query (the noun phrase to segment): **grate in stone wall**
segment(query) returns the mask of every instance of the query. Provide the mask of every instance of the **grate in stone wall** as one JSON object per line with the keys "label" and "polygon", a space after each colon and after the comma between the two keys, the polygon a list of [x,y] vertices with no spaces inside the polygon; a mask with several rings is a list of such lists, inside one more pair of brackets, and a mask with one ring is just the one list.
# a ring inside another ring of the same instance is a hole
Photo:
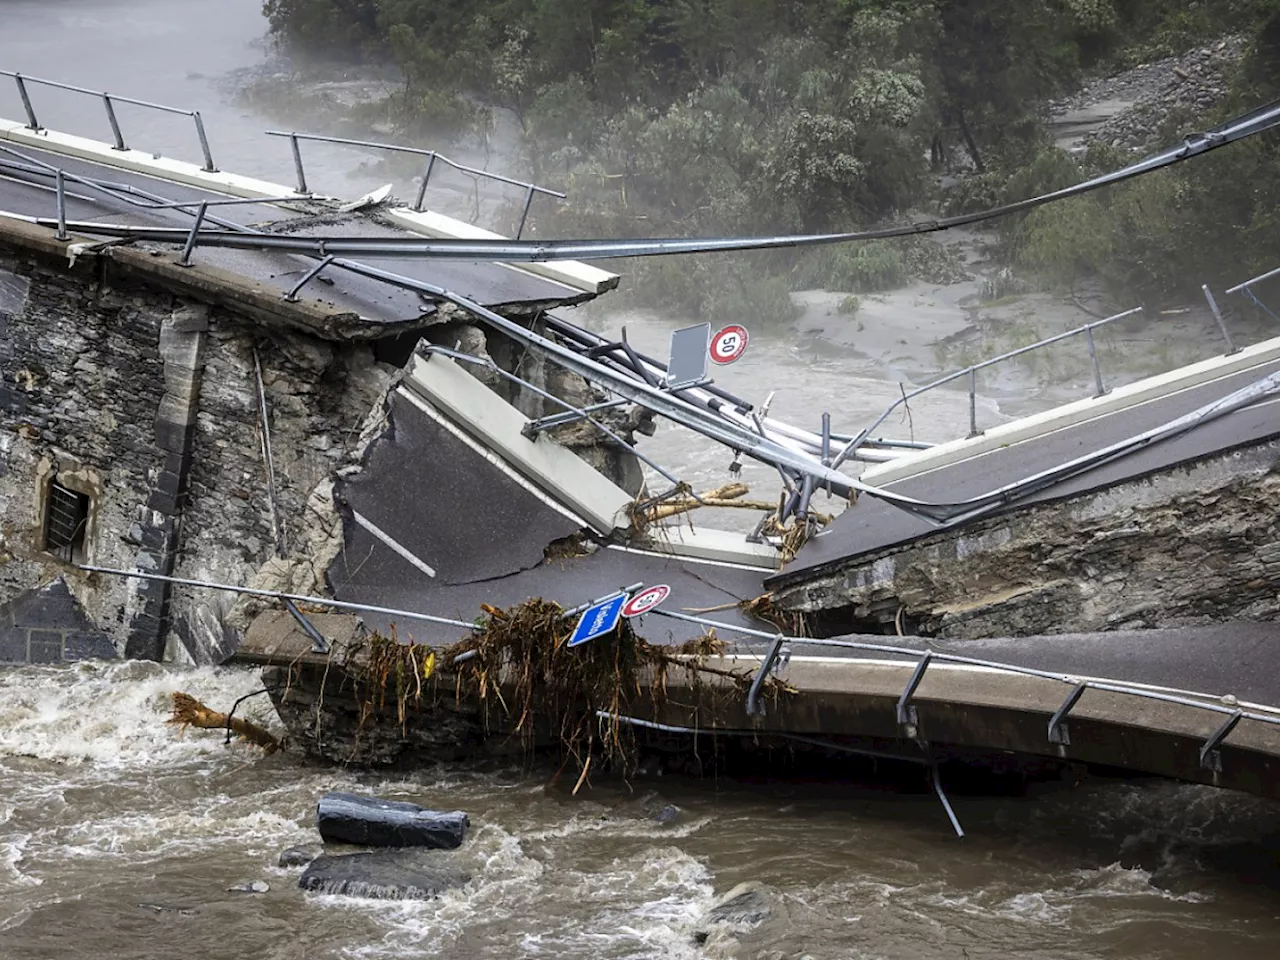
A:
{"label": "grate in stone wall", "polygon": [[68,563],[74,560],[76,551],[83,547],[90,504],[88,496],[66,488],[54,480],[51,482],[47,504],[44,537],[46,550]]}

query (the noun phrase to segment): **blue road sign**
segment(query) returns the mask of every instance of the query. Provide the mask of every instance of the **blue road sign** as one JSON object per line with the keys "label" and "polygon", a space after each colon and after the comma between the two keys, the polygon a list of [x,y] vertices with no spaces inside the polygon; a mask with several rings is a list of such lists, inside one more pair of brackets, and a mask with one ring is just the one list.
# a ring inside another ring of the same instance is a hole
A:
{"label": "blue road sign", "polygon": [[581,644],[612,631],[620,619],[622,608],[629,598],[628,593],[621,593],[592,605],[583,612],[567,645],[571,647]]}

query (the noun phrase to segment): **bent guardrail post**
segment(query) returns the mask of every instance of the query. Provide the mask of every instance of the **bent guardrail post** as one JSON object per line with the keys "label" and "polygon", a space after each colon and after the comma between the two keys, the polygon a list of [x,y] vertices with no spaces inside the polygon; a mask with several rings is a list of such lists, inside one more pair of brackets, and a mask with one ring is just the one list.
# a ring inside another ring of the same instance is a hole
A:
{"label": "bent guardrail post", "polygon": [[1061,745],[1070,745],[1069,729],[1066,720],[1066,716],[1075,706],[1089,685],[1087,681],[1082,681],[1076,685],[1062,704],[1051,717],[1048,724],[1048,737],[1049,742]]}
{"label": "bent guardrail post", "polygon": [[1239,351],[1241,347],[1235,346],[1232,339],[1220,309],[1208,284],[1202,284],[1202,290],[1217,324],[1223,336],[1227,346],[1227,355],[1233,354]]}
{"label": "bent guardrail post", "polygon": [[103,92],[101,96],[112,132],[115,144],[114,149],[122,152],[128,150],[115,112],[112,99],[108,93]]}
{"label": "bent guardrail post", "polygon": [[907,685],[896,704],[896,716],[898,725],[902,728],[906,736],[912,739],[916,739],[918,732],[918,713],[911,701],[933,658],[933,651],[925,651],[912,673]]}
{"label": "bent guardrail post", "polygon": [[298,294],[306,284],[316,277],[336,259],[330,254],[320,261],[299,280],[283,297],[285,301],[293,303],[299,301]]}
{"label": "bent guardrail post", "polygon": [[747,694],[746,709],[747,716],[764,716],[767,712],[763,704],[759,700],[759,695],[766,678],[773,668],[781,653],[786,637],[780,634],[773,643],[757,671]]}
{"label": "bent guardrail post", "polygon": [[300,149],[298,137],[296,133],[290,133],[288,136],[290,140],[297,178],[297,193],[304,195],[309,195],[309,191],[306,183],[304,167]]}
{"label": "bent guardrail post", "polygon": [[198,233],[207,213],[208,201],[202,201],[199,205],[189,234],[178,262],[179,266],[188,267],[192,265],[190,259],[196,245]]}
{"label": "bent guardrail post", "polygon": [[1235,710],[1205,742],[1202,746],[1199,754],[1201,767],[1216,773],[1220,773],[1222,769],[1220,746],[1244,716],[1244,710]]}
{"label": "bent guardrail post", "polygon": [[66,210],[65,177],[63,172],[60,168],[55,174],[56,182],[56,193],[55,198],[58,223],[55,238],[59,241],[65,241],[69,239],[66,223]]}
{"label": "bent guardrail post", "polygon": [[205,161],[205,165],[203,169],[207,172],[217,172],[201,115],[199,111],[192,111],[191,114],[195,124],[202,151]]}
{"label": "bent guardrail post", "polygon": [[330,647],[327,640],[314,625],[290,599],[286,598],[282,600],[286,609],[312,641],[311,653],[325,654],[330,652]]}
{"label": "bent guardrail post", "polygon": [[27,116],[28,122],[27,127],[34,132],[38,132],[42,129],[39,124],[25,83],[25,78],[19,73],[15,72],[13,76],[15,80],[21,101]]}

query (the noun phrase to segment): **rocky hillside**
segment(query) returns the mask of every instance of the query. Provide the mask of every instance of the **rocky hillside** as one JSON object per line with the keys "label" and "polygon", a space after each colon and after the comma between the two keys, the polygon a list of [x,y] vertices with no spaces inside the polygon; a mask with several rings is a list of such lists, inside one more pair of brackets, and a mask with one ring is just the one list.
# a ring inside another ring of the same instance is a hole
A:
{"label": "rocky hillside", "polygon": [[1059,116],[1100,107],[1101,124],[1083,137],[1084,145],[1095,142],[1135,149],[1156,146],[1166,121],[1194,117],[1207,112],[1227,96],[1233,72],[1247,50],[1247,39],[1242,36],[1229,36],[1185,53],[1133,68],[1117,75],[1100,79],[1088,84],[1074,96],[1051,105],[1052,113]]}

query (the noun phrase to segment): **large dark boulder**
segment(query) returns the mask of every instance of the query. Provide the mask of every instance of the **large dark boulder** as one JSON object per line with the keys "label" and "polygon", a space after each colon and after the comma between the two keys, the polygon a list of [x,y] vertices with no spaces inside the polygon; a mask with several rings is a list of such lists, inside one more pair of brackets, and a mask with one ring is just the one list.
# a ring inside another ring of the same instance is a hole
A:
{"label": "large dark boulder", "polygon": [[438,855],[427,851],[376,851],[335,856],[321,856],[311,862],[298,881],[301,889],[315,892],[378,899],[398,900],[409,899],[424,900],[433,898],[445,890],[463,886],[470,880],[469,875],[441,863]]}
{"label": "large dark boulder", "polygon": [[317,827],[325,842],[342,842],[366,846],[395,847],[417,846],[438,849],[452,849],[460,846],[465,839],[469,823],[468,815],[460,811],[448,812],[431,811],[412,803],[385,800],[346,793],[331,792],[322,797],[317,807]]}

